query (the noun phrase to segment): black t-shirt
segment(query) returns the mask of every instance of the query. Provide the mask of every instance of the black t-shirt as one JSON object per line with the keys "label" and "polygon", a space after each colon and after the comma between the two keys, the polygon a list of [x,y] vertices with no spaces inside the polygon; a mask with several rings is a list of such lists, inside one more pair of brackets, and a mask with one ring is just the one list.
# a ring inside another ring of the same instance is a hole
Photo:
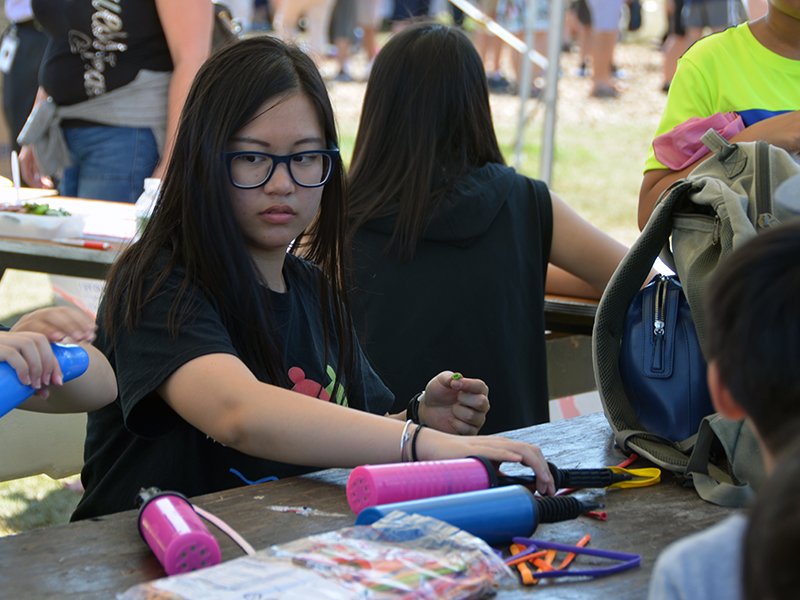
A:
{"label": "black t-shirt", "polygon": [[[103,306],[99,312],[96,345],[107,357],[117,376],[119,396],[115,402],[89,414],[82,481],[86,491],[71,520],[77,520],[134,508],[134,498],[140,488],[153,486],[182,493],[189,497],[231,488],[274,476],[279,478],[301,474],[315,469],[256,458],[220,444],[186,422],[159,397],[155,390],[179,367],[197,357],[214,353],[238,354],[221,321],[217,306],[197,288],[191,288],[180,301],[196,310],[191,321],[181,325],[177,339],[170,336],[166,329],[167,316],[185,272],[176,268],[161,289],[166,291],[144,306],[140,327],[133,331],[121,327],[112,347],[102,320]],[[288,254],[284,268],[288,291],[284,294],[271,293],[285,367],[296,391],[318,397],[329,395],[337,361],[336,339],[332,339],[326,366],[317,269],[304,261]],[[385,414],[392,403],[392,395],[373,371],[359,349],[348,406],[377,414]]]}
{"label": "black t-shirt", "polygon": [[141,69],[156,71],[171,71],[173,67],[166,39],[159,19],[154,0],[104,0],[100,2],[89,0],[32,0],[32,6],[35,16],[50,38],[40,71],[40,83],[58,105],[68,105],[87,100],[130,83]]}
{"label": "black t-shirt", "polygon": [[356,289],[350,303],[361,345],[378,374],[396,396],[393,413],[405,408],[410,397],[422,390],[431,376],[447,368],[487,382],[491,407],[480,434],[489,434],[549,421],[544,314],[544,285],[552,238],[552,206],[546,184],[521,176],[509,167],[489,163],[458,180],[437,209],[411,261],[399,265],[396,252],[383,253],[394,226],[394,217],[372,221],[355,233],[353,252],[355,263]]}

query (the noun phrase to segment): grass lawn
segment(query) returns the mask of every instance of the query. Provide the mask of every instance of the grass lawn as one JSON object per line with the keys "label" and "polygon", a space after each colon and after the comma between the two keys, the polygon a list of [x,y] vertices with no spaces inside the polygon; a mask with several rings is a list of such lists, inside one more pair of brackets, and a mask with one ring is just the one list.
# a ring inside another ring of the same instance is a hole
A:
{"label": "grass lawn", "polygon": [[[639,188],[642,176],[637,164],[632,168],[609,169],[609,165],[624,165],[631,162],[630,156],[646,156],[652,130],[646,126],[636,126],[613,132],[602,130],[583,131],[570,126],[564,126],[559,130],[553,166],[551,189],[564,200],[586,220],[626,245],[631,245],[638,235],[636,220]],[[537,139],[536,143],[526,144],[520,171],[535,178],[540,168],[541,134],[534,125],[530,139]],[[515,141],[511,136],[501,137],[501,149],[511,165]]]}
{"label": "grass lawn", "polygon": [[66,523],[81,497],[80,493],[68,487],[79,479],[77,475],[60,480],[54,480],[44,474],[11,481],[0,483],[0,536],[9,535],[44,527]]}

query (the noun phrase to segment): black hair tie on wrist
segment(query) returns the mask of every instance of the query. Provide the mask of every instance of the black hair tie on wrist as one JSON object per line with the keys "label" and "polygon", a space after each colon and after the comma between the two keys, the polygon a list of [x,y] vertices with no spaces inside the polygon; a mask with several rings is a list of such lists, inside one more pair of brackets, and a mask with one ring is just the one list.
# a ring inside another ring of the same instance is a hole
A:
{"label": "black hair tie on wrist", "polygon": [[421,398],[425,392],[423,391],[415,395],[409,402],[407,407],[407,411],[406,418],[411,419],[414,424],[420,424],[419,411],[419,407]]}
{"label": "black hair tie on wrist", "polygon": [[415,430],[412,438],[411,445],[411,454],[412,462],[416,462],[419,460],[416,449],[416,444],[419,433],[421,429],[428,426],[424,424],[419,424]]}

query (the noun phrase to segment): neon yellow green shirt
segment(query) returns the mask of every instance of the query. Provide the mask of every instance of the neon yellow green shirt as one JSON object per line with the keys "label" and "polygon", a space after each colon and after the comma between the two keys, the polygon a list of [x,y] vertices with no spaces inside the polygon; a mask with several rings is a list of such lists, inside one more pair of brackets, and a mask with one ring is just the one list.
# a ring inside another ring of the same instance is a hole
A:
{"label": "neon yellow green shirt", "polygon": [[[746,23],[700,39],[681,58],[669,91],[667,102],[655,137],[669,131],[692,117],[706,117],[719,112],[735,112],[741,115],[746,127],[776,115],[800,109],[800,62],[776,54],[759,44]],[[644,171],[667,168],[656,159],[651,142]]]}

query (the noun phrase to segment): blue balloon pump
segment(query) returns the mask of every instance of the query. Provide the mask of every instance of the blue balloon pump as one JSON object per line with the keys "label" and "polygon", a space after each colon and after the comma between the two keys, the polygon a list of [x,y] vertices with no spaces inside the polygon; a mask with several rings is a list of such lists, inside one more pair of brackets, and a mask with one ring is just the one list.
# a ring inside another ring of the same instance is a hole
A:
{"label": "blue balloon pump", "polygon": [[481,538],[492,546],[507,543],[514,537],[530,537],[540,523],[551,523],[575,518],[584,513],[603,506],[597,503],[582,501],[569,496],[536,497],[530,490],[520,485],[512,485],[506,487],[494,488],[436,497],[418,499],[369,507],[361,511],[356,520],[356,525],[369,525],[395,510],[432,517],[448,523]]}
{"label": "blue balloon pump", "polygon": [[[0,417],[5,415],[33,395],[36,390],[29,385],[24,385],[19,379],[14,369],[8,363],[4,362],[0,364]],[[55,356],[60,366],[65,383],[82,375],[87,369],[89,365],[89,355],[81,346],[70,344],[51,344]]]}

